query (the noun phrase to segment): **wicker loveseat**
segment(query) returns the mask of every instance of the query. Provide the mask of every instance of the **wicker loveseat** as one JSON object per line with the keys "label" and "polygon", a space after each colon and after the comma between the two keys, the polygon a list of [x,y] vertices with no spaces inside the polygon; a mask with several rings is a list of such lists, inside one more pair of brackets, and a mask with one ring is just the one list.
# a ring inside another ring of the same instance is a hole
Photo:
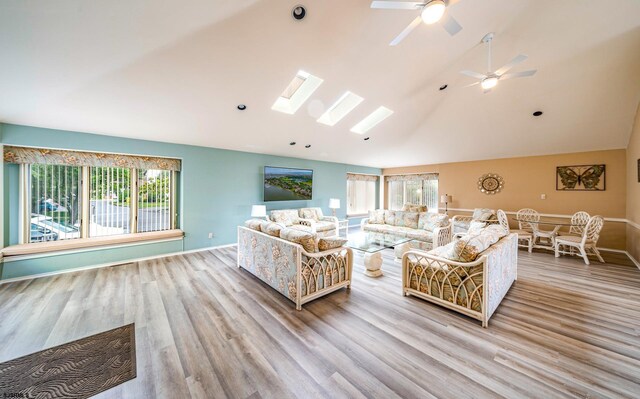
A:
{"label": "wicker loveseat", "polygon": [[324,216],[320,207],[310,207],[310,208],[275,210],[270,211],[269,220],[282,224],[285,226],[318,235],[320,237],[338,236],[338,218],[330,216]]}
{"label": "wicker loveseat", "polygon": [[404,254],[402,267],[403,293],[406,296],[412,295],[451,309],[481,321],[483,327],[487,327],[488,321],[517,277],[517,234],[509,234],[478,254],[476,260],[469,262],[454,261],[445,257],[447,251],[459,244],[457,240],[445,246],[429,251],[412,250]]}
{"label": "wicker loveseat", "polygon": [[456,215],[452,217],[453,231],[454,234],[463,234],[468,232],[472,224],[483,227],[491,223],[497,223],[496,210],[485,208],[475,208],[471,216],[461,215]]}
{"label": "wicker loveseat", "polygon": [[408,238],[415,240],[418,249],[427,250],[447,244],[451,241],[452,233],[452,228],[447,215],[438,213],[428,212],[394,211],[379,209],[381,210],[370,211],[369,216],[361,221],[361,230],[395,235]]}
{"label": "wicker loveseat", "polygon": [[[299,243],[287,240],[248,227],[238,226],[238,241],[237,262],[238,266],[248,271],[266,283],[296,304],[296,309],[300,311],[302,304],[344,287],[349,288],[351,283],[353,257],[352,250],[343,246],[321,251],[317,248],[318,240],[313,248],[303,246]],[[275,229],[282,229],[280,235],[286,237],[285,230],[291,230],[278,225]]]}

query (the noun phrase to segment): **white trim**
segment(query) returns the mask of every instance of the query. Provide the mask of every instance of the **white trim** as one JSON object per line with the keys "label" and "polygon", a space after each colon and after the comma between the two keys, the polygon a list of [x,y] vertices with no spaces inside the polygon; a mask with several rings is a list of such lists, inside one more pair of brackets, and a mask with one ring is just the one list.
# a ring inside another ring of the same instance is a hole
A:
{"label": "white trim", "polygon": [[[640,225],[634,223],[624,218],[615,218],[605,217],[604,220],[606,221],[620,223],[627,223],[633,225],[640,230]],[[571,219],[573,215],[555,214],[539,213],[540,216],[545,217],[562,218]],[[465,212],[473,213],[474,209],[456,208],[448,208],[448,211]],[[504,211],[506,214],[513,215],[517,214],[517,211]],[[439,207],[438,210],[445,210]]]}
{"label": "white trim", "polygon": [[638,269],[640,269],[640,262],[633,257],[628,251],[624,251],[631,261],[635,264]]}
{"label": "white trim", "polygon": [[225,248],[237,245],[235,242],[231,244],[228,244],[197,249],[164,254],[155,255],[147,257],[128,259],[112,262],[101,264],[68,269],[19,277],[4,280],[0,280],[0,285],[7,283],[33,279],[43,277],[89,270],[94,269],[115,266],[129,263],[138,262],[167,257],[212,250]]}
{"label": "white trim", "polygon": [[4,257],[4,263],[9,263],[15,261],[27,260],[48,257],[62,256],[65,255],[105,250],[122,248],[127,247],[151,244],[174,241],[182,240],[185,238],[184,237],[176,237],[163,239],[142,241],[111,245],[106,245],[59,251],[45,252],[35,254],[8,256]]}
{"label": "white trim", "polygon": [[631,226],[639,230],[640,230],[640,224],[637,223],[633,221],[627,219],[626,222]]}

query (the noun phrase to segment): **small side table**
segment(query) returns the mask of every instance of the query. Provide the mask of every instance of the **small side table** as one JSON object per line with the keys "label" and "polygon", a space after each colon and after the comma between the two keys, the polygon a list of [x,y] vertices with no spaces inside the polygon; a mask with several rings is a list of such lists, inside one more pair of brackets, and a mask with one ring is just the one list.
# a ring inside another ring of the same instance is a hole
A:
{"label": "small side table", "polygon": [[343,220],[338,220],[338,236],[342,237],[343,235],[342,231],[344,231],[344,237],[346,238],[348,237],[349,221],[350,220],[345,219]]}

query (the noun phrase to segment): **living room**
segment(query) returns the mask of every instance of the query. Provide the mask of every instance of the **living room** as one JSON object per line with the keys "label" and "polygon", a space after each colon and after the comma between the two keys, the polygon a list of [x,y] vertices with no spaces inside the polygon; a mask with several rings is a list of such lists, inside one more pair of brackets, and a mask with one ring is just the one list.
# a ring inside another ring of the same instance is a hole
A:
{"label": "living room", "polygon": [[[0,80],[0,148],[3,152],[0,245],[0,393],[14,397],[227,397],[635,397],[640,390],[639,312],[640,244],[640,4],[632,0],[607,3],[577,1],[370,1],[303,3],[265,0],[113,3],[66,0],[54,6],[10,1],[0,5],[0,53],[6,61]],[[61,362],[83,372],[64,372]]]}

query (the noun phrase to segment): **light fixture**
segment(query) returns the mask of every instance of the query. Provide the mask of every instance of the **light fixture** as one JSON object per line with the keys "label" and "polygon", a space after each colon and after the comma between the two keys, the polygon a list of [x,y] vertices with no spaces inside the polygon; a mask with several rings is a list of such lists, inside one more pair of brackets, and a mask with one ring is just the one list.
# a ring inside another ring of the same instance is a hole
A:
{"label": "light fixture", "polygon": [[371,137],[366,137],[365,136],[364,141],[368,141],[370,138]]}
{"label": "light fixture", "polygon": [[452,196],[447,194],[441,196],[440,202],[445,204],[445,214],[448,214],[448,203],[451,203],[452,201]]}
{"label": "light fixture", "polygon": [[494,76],[488,76],[490,77],[484,78],[481,82],[481,86],[484,90],[488,90],[496,86],[498,82],[498,78]]}
{"label": "light fixture", "polygon": [[535,111],[533,114],[533,116],[540,116],[544,113],[541,111]]}
{"label": "light fixture", "polygon": [[441,91],[445,90],[445,88],[446,90],[448,86],[449,85],[445,84],[439,87],[440,92]]}
{"label": "light fixture", "polygon": [[242,111],[246,109],[247,108],[245,104],[239,104],[237,107],[237,109]]}
{"label": "light fixture", "polygon": [[441,19],[444,14],[446,7],[444,0],[432,0],[424,6],[421,15],[422,21],[426,24],[433,24],[437,22]]}
{"label": "light fixture", "polygon": [[329,208],[332,209],[333,216],[336,217],[336,209],[339,209],[340,207],[340,199],[332,198],[329,201]]}
{"label": "light fixture", "polygon": [[292,146],[296,145],[296,142],[290,142],[289,145]]}
{"label": "light fixture", "polygon": [[393,111],[383,106],[381,106],[366,117],[357,124],[350,129],[350,131],[359,134],[363,134],[371,129],[393,114]]}
{"label": "light fixture", "polygon": [[304,146],[306,147],[304,148],[308,148],[307,149],[311,147],[311,145],[309,144]]}
{"label": "light fixture", "polygon": [[258,218],[266,218],[267,214],[266,213],[266,206],[264,205],[252,205],[251,213],[251,217]]}

